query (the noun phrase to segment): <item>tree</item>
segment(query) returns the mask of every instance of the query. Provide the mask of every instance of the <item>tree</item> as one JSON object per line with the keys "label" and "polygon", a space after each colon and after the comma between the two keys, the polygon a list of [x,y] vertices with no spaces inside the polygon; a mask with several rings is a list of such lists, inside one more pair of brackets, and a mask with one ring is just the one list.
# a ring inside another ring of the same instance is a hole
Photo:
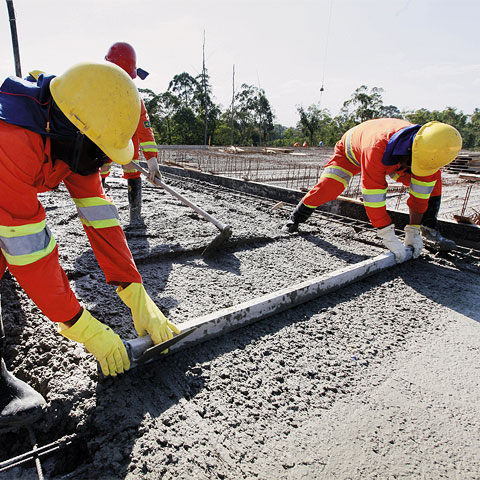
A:
{"label": "tree", "polygon": [[402,119],[404,118],[398,107],[397,107],[393,105],[389,105],[387,106],[382,106],[380,109],[380,116],[386,118],[395,118]]}
{"label": "tree", "polygon": [[480,149],[480,109],[476,108],[470,118],[470,120],[466,126],[464,132],[462,133],[463,143],[463,148],[467,148],[476,150]]}
{"label": "tree", "polygon": [[274,117],[268,100],[263,89],[243,83],[235,96],[235,106],[236,104],[234,124],[239,131],[241,140],[244,145],[253,144],[262,144],[262,138],[267,141],[269,133],[273,131],[273,121]]}
{"label": "tree", "polygon": [[157,95],[149,89],[139,89],[140,92],[145,104],[145,107],[149,115],[151,124],[155,134],[157,143],[162,144],[172,144],[172,118],[175,113],[180,107],[180,100],[174,95],[168,91]]}
{"label": "tree", "polygon": [[297,110],[299,114],[300,118],[298,125],[304,134],[309,137],[309,141],[310,145],[314,145],[314,136],[319,127],[320,122],[321,110],[315,105],[311,105],[305,110],[302,106],[297,106]]}
{"label": "tree", "polygon": [[190,108],[194,109],[196,105],[195,104],[198,99],[198,89],[202,87],[198,83],[196,79],[189,74],[185,72],[175,75],[174,77],[170,82],[168,87],[168,91],[176,94],[181,101],[183,108]]}
{"label": "tree", "polygon": [[370,119],[379,118],[382,116],[382,112],[383,100],[381,95],[383,91],[383,88],[373,87],[368,93],[368,86],[362,85],[352,94],[350,99],[344,102],[343,109],[347,113],[351,107],[354,109],[351,115],[353,120],[357,123],[360,123]]}
{"label": "tree", "polygon": [[196,106],[196,112],[197,116],[207,123],[207,137],[213,138],[221,111],[219,107],[212,101],[212,93],[209,76],[206,69],[203,74],[198,75],[195,79],[197,86],[194,95],[194,103]]}

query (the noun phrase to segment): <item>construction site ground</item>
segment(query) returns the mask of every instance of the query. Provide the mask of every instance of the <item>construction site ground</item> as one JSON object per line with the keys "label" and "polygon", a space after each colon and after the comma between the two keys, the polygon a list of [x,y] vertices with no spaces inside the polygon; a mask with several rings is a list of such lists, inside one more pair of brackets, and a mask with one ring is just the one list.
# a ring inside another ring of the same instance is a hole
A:
{"label": "construction site ground", "polygon": [[[7,366],[19,377],[41,392],[48,401],[44,417],[33,427],[39,447],[66,438],[73,438],[71,446],[60,443],[57,450],[41,460],[45,479],[335,479],[449,479],[478,480],[480,476],[480,378],[477,365],[480,353],[480,262],[478,253],[439,254],[426,249],[420,258],[389,269],[333,293],[134,370],[118,378],[99,380],[95,361],[81,346],[61,337],[8,273],[1,279],[2,307],[7,337]],[[373,230],[360,230],[316,213],[298,234],[289,235],[278,230],[294,206],[273,207],[277,202],[168,176],[166,182],[224,223],[232,225],[233,237],[218,253],[204,259],[200,252],[217,235],[219,230],[165,192],[144,182],[143,227],[128,228],[127,184],[116,167],[108,183],[146,289],[170,320],[178,323],[231,306],[375,256],[385,251]],[[59,245],[60,261],[82,305],[126,339],[136,337],[129,310],[103,278],[69,195],[62,185],[58,191],[40,195],[50,227]],[[32,449],[30,434],[26,429],[0,433],[0,462]],[[0,480],[37,478],[32,462],[0,473]]]}
{"label": "construction site ground", "polygon": [[[193,148],[183,149],[178,148],[162,150],[160,156],[164,164],[171,164],[204,172],[289,188],[307,191],[315,185],[329,159],[333,153],[333,148],[327,147],[292,148],[266,148],[252,147],[232,148],[213,147],[206,149]],[[464,177],[461,170],[452,171],[446,166],[442,171],[442,218],[454,221],[454,215],[470,216],[480,213],[480,174],[474,175],[469,180]],[[406,201],[408,197],[408,188],[389,179],[390,186],[387,198],[387,207],[401,211],[408,212]],[[354,177],[342,195],[351,198],[361,198],[360,175]],[[479,154],[462,151],[459,157],[471,155],[476,159]],[[477,166],[475,171],[479,172],[480,166]]]}

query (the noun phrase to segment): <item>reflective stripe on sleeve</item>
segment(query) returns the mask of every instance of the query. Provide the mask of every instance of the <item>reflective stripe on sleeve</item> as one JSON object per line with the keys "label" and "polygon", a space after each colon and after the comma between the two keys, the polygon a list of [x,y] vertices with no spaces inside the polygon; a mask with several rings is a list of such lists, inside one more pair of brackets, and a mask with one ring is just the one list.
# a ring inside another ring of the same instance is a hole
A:
{"label": "reflective stripe on sleeve", "polygon": [[158,148],[155,142],[149,141],[147,142],[140,142],[140,148],[145,152],[157,152],[158,150]]}
{"label": "reflective stripe on sleeve", "polygon": [[347,157],[349,161],[358,167],[360,167],[360,164],[356,158],[356,157],[351,144],[351,139],[353,132],[356,127],[351,128],[346,134],[345,151]]}
{"label": "reflective stripe on sleeve", "polygon": [[74,199],[80,219],[83,225],[95,228],[104,228],[120,226],[118,212],[115,206],[107,200],[100,197],[92,197],[88,198],[74,198]]}
{"label": "reflective stripe on sleeve", "polygon": [[362,188],[363,202],[364,205],[373,208],[381,208],[386,206],[386,197],[387,189],[366,189]]}
{"label": "reflective stripe on sleeve", "polygon": [[344,168],[337,166],[330,166],[325,168],[321,176],[321,177],[326,178],[330,178],[337,181],[341,183],[346,187],[347,187],[350,180],[353,176],[353,174]]}
{"label": "reflective stripe on sleeve", "polygon": [[392,180],[397,181],[397,179],[401,176],[397,173],[390,173],[389,175],[391,179],[394,179]]}
{"label": "reflective stripe on sleeve", "polygon": [[0,248],[8,263],[7,264],[21,266],[31,264],[49,255],[55,248],[56,242],[48,227],[46,225],[44,220],[38,223],[19,226],[0,226]]}
{"label": "reflective stripe on sleeve", "polygon": [[410,184],[409,193],[416,198],[423,199],[428,199],[436,184],[436,180],[430,182],[426,182],[420,181],[412,177]]}

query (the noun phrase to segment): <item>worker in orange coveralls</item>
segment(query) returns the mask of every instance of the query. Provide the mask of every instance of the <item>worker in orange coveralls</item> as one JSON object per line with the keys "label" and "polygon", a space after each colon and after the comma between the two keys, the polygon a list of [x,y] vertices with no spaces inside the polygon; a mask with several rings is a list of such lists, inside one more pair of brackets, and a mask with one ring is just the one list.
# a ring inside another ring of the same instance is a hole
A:
{"label": "worker in orange coveralls", "polygon": [[[158,151],[155,140],[149,117],[142,99],[141,100],[141,110],[140,119],[138,126],[132,139],[135,146],[134,161],[138,161],[140,147],[147,162],[149,171],[149,178],[153,181],[156,176],[161,178],[157,159]],[[122,68],[133,80],[138,77],[144,80],[148,74],[146,71],[136,67],[136,53],[134,49],[130,44],[123,42],[117,42],[110,47],[105,57],[106,60],[115,64]],[[142,223],[141,213],[142,195],[141,175],[139,171],[123,165],[123,178],[127,179],[128,187],[128,197],[130,209],[130,225]],[[105,187],[106,179],[110,173],[112,161],[105,163],[101,169],[102,183]]]}
{"label": "worker in orange coveralls", "polygon": [[[97,359],[104,374],[114,376],[129,369],[130,363],[125,347],[120,337],[81,306],[70,286],[66,275],[59,263],[57,243],[45,222],[45,211],[37,197],[38,193],[53,190],[63,181],[73,200],[87,236],[108,284],[117,286],[116,292],[131,311],[135,329],[140,337],[149,332],[155,345],[170,338],[179,329],[167,320],[146,292],[121,228],[116,208],[105,195],[98,171],[107,156],[119,164],[129,164],[135,151],[131,139],[137,127],[140,114],[140,101],[137,89],[128,75],[120,68],[108,62],[77,64],[58,77],[41,75],[36,84],[13,77],[6,78],[0,90],[0,276],[8,269],[28,295],[49,319],[57,323],[59,333],[69,339],[83,344]],[[39,417],[45,402],[42,396],[7,370],[4,360],[5,340],[3,325],[0,320],[0,426],[26,424]]]}
{"label": "worker in orange coveralls", "polygon": [[[306,194],[292,213],[288,222],[281,228],[285,231],[292,232],[297,230],[299,224],[306,221],[317,207],[337,198],[347,186],[353,176],[360,173],[363,198],[363,202],[369,219],[386,246],[395,256],[397,263],[406,259],[406,246],[412,246],[414,259],[419,256],[423,247],[421,232],[422,218],[427,209],[431,194],[437,201],[435,216],[438,211],[441,188],[440,168],[454,160],[461,148],[462,140],[458,131],[450,125],[438,122],[430,122],[422,126],[398,119],[386,118],[366,121],[347,131],[335,147],[334,154],[326,165],[317,185]],[[407,202],[410,216],[410,224],[406,226],[405,244],[401,242],[395,234],[394,226],[386,208],[387,180],[388,175],[409,184],[409,198]],[[433,216],[431,211],[427,217]]]}

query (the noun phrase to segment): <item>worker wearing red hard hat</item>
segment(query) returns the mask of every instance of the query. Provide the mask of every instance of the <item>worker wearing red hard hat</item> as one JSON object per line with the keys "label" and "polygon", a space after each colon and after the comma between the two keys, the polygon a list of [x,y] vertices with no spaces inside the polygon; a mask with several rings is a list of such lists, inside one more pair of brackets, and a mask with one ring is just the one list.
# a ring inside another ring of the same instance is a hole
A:
{"label": "worker wearing red hard hat", "polygon": [[[158,156],[158,151],[148,115],[143,100],[141,100],[141,111],[139,123],[132,139],[135,147],[133,161],[139,160],[139,150],[141,149],[147,162],[151,181],[156,176],[160,177],[157,158]],[[137,78],[145,79],[148,73],[136,66],[136,54],[134,49],[130,44],[123,42],[117,42],[110,47],[105,57],[106,60],[119,66],[133,79]],[[127,179],[128,187],[128,196],[130,208],[130,224],[137,224],[142,222],[141,215],[142,191],[140,173],[138,170],[123,166],[123,178]],[[106,179],[109,175],[111,170],[111,161],[105,163],[101,169],[102,184],[105,186]]]}
{"label": "worker wearing red hard hat", "polygon": [[[80,305],[60,264],[57,244],[45,221],[45,211],[37,197],[38,193],[55,190],[62,181],[76,205],[79,218],[108,284],[117,286],[117,294],[130,309],[135,329],[140,336],[150,333],[154,343],[160,343],[179,333],[178,328],[167,320],[146,292],[119,222],[118,213],[114,205],[106,196],[101,184],[99,169],[107,156],[120,165],[127,165],[134,156],[133,136],[140,116],[140,99],[135,85],[122,69],[108,62],[78,64],[57,77],[40,74],[36,84],[9,76],[0,87],[0,231],[0,278],[7,268],[45,316],[57,323],[59,333],[68,339],[84,344],[87,350],[96,357],[104,374],[114,376],[129,369],[130,363],[125,347],[119,336]],[[5,336],[0,315],[0,426],[27,423],[42,410],[43,397],[7,370],[4,360]]]}
{"label": "worker wearing red hard hat", "polygon": [[[299,224],[306,221],[317,207],[337,198],[347,186],[352,177],[360,173],[363,201],[368,217],[387,248],[393,252],[397,261],[403,261],[406,257],[406,246],[412,246],[414,259],[419,256],[423,247],[421,225],[423,221],[427,221],[425,235],[436,228],[436,217],[440,203],[441,185],[440,168],[449,163],[457,156],[462,144],[461,136],[454,127],[440,122],[430,122],[422,126],[398,119],[385,118],[366,121],[347,131],[336,145],[334,154],[326,165],[317,185],[308,192],[293,211],[288,222],[283,227],[284,231],[293,232],[297,230]],[[410,222],[405,229],[405,244],[399,240],[394,231],[394,226],[386,208],[387,184],[388,176],[409,185],[409,197],[407,203],[410,215]]]}

